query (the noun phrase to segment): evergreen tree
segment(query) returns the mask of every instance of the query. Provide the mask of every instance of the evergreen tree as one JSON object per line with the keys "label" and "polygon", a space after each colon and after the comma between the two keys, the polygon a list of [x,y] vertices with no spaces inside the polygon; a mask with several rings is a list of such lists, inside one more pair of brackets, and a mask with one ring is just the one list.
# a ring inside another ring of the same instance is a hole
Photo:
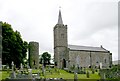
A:
{"label": "evergreen tree", "polygon": [[45,64],[44,65],[45,67],[48,63],[48,66],[50,64],[51,56],[48,52],[45,52],[41,55],[40,62],[41,63]]}

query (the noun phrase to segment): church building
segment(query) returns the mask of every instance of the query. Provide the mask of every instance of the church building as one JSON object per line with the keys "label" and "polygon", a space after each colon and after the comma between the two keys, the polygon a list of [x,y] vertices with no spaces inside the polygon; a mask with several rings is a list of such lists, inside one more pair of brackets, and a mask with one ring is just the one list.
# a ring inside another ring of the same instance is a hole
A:
{"label": "church building", "polygon": [[76,66],[83,67],[90,67],[94,66],[99,67],[101,64],[102,68],[107,68],[112,65],[112,53],[101,46],[99,47],[82,46],[76,45],[70,45],[68,44],[67,33],[68,33],[67,30],[67,25],[64,25],[62,20],[61,11],[62,10],[59,10],[58,21],[59,22],[55,25],[54,30],[54,56],[55,66],[58,68],[69,68],[74,66],[78,67]]}

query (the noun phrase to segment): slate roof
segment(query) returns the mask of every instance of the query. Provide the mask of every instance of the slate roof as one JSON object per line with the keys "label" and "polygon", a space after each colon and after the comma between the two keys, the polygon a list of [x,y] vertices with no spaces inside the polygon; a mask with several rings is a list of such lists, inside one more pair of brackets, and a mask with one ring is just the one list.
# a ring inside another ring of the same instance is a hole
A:
{"label": "slate roof", "polygon": [[68,45],[68,48],[71,50],[76,50],[89,51],[96,51],[109,52],[109,51],[102,47],[96,47],[86,46],[82,46],[72,45]]}

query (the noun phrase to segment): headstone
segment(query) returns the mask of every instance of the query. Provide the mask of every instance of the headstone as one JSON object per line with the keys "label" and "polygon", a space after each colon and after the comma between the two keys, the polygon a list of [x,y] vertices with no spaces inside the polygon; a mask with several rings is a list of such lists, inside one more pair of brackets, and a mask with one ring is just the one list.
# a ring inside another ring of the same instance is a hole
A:
{"label": "headstone", "polygon": [[32,79],[32,69],[28,69],[28,78],[31,79]]}
{"label": "headstone", "polygon": [[40,72],[39,70],[36,78],[39,79],[40,79]]}
{"label": "headstone", "polygon": [[74,73],[74,81],[77,81],[77,73]]}
{"label": "headstone", "polygon": [[103,78],[105,81],[106,77],[105,72],[103,75]]}
{"label": "headstone", "polygon": [[23,72],[23,66],[21,62],[20,66],[20,70],[22,74]]}
{"label": "headstone", "polygon": [[42,64],[42,70],[43,76],[45,73],[44,64],[43,66]]}
{"label": "headstone", "polygon": [[27,69],[30,69],[29,63],[27,63]]}
{"label": "headstone", "polygon": [[9,66],[7,64],[7,73],[9,73]]}
{"label": "headstone", "polygon": [[12,65],[12,69],[11,78],[16,78],[16,74],[14,70],[15,70],[14,67],[14,62],[12,60],[12,64],[10,65]]}
{"label": "headstone", "polygon": [[84,66],[84,74],[86,74],[86,68]]}
{"label": "headstone", "polygon": [[13,60],[11,64],[12,66],[12,73],[14,70],[14,64]]}
{"label": "headstone", "polygon": [[102,63],[100,63],[100,69],[102,69]]}
{"label": "headstone", "polygon": [[20,68],[23,69],[23,67],[22,62]]}
{"label": "headstone", "polygon": [[87,70],[86,77],[89,78],[89,72]]}
{"label": "headstone", "polygon": [[49,64],[48,70],[50,73],[51,69],[50,66]]}

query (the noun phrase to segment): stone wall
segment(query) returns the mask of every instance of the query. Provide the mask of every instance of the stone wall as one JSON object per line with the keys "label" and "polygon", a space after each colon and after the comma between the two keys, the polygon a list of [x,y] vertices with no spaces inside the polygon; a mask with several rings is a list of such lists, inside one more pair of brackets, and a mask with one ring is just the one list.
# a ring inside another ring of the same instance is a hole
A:
{"label": "stone wall", "polygon": [[54,53],[55,61],[55,65],[57,65],[57,68],[64,68],[63,64],[64,66],[63,61],[65,61],[65,64],[67,60],[68,62],[68,57],[69,57],[67,49],[68,49],[67,33],[67,25],[57,24],[56,24],[54,28]]}
{"label": "stone wall", "polygon": [[[81,51],[69,51],[69,54],[70,66],[74,66],[73,65],[77,66],[77,63],[81,68],[82,67],[88,67],[89,64],[90,66],[90,58],[89,60],[90,53],[89,52]],[[76,58],[77,59],[78,57],[79,61],[78,59],[79,62],[78,63],[77,62]]]}
{"label": "stone wall", "polygon": [[63,47],[67,47],[68,46],[67,35],[67,26],[65,25],[56,25],[54,28],[54,47],[63,46]]}
{"label": "stone wall", "polygon": [[65,59],[65,61],[68,61],[69,56],[67,50],[67,48],[65,47],[56,47],[54,51],[56,52],[54,52],[55,54],[54,53],[55,58],[55,62],[57,62],[57,67],[59,68],[63,68],[63,59]]}
{"label": "stone wall", "polygon": [[39,43],[37,42],[29,42],[29,63],[31,68],[39,68]]}
{"label": "stone wall", "polygon": [[[76,65],[77,67],[77,63],[80,67],[84,67],[95,66],[99,67],[100,63],[102,63],[103,68],[108,68],[110,65],[110,61],[109,57],[110,53],[106,52],[99,52],[95,51],[97,52],[85,51],[81,51],[77,50],[79,51],[75,50],[70,50],[69,53],[70,66]],[[77,62],[76,58],[77,59],[78,57],[79,61],[78,59],[79,62]]]}

